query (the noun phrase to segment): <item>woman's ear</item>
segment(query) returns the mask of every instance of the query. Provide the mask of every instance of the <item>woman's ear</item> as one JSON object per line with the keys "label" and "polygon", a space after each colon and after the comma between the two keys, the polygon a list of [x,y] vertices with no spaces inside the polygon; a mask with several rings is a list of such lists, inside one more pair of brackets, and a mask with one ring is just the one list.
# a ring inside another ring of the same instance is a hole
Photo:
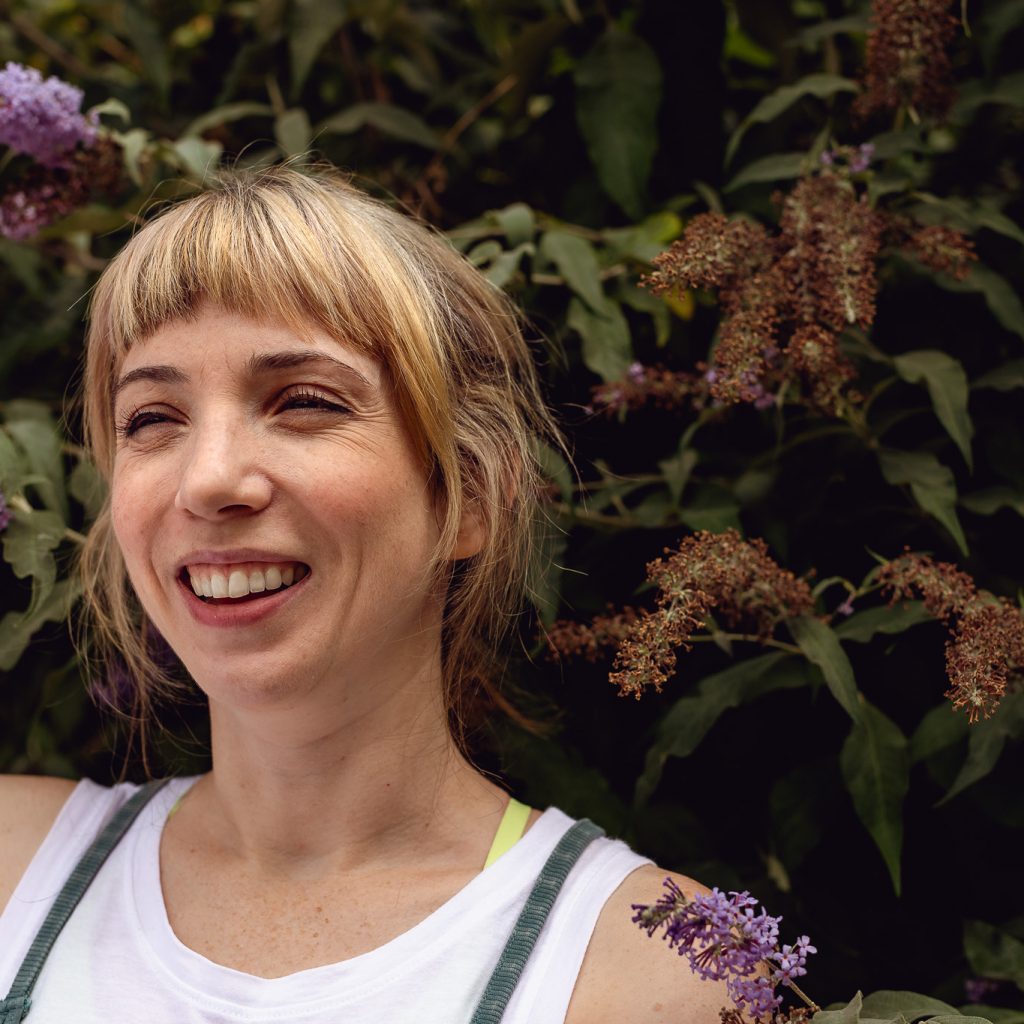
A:
{"label": "woman's ear", "polygon": [[478,499],[464,501],[455,546],[451,555],[452,560],[458,560],[472,557],[481,551],[486,541],[486,526],[481,510],[481,505]]}

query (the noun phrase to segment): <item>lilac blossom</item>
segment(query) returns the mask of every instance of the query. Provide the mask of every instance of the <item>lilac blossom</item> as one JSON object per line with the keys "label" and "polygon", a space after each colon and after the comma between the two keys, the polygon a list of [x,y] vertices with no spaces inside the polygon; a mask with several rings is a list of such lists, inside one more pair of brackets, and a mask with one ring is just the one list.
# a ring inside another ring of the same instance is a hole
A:
{"label": "lilac blossom", "polygon": [[778,927],[781,917],[772,917],[762,908],[755,912],[758,901],[745,891],[726,894],[716,888],[709,894],[698,893],[690,900],[669,877],[664,882],[666,891],[654,905],[633,904],[634,920],[651,935],[660,927],[665,927],[664,939],[689,961],[691,970],[704,980],[725,981],[728,995],[739,1009],[760,1020],[769,1020],[783,1001],[774,991],[779,984],[791,986],[796,978],[806,974],[806,958],[817,950],[806,935],[780,947]]}
{"label": "lilac blossom", "polygon": [[0,531],[3,531],[9,524],[13,515],[8,508],[2,491],[0,491]]}
{"label": "lilac blossom", "polygon": [[991,978],[967,978],[964,982],[964,989],[967,1000],[971,1003],[978,1004],[983,1002],[999,989],[1000,983]]}
{"label": "lilac blossom", "polygon": [[46,167],[64,166],[66,157],[80,142],[90,147],[97,135],[95,114],[90,121],[80,113],[83,91],[53,75],[44,80],[39,70],[9,61],[4,70],[0,71],[0,142],[14,150],[28,155]]}
{"label": "lilac blossom", "polygon": [[63,190],[53,181],[41,180],[13,187],[0,195],[0,235],[15,241],[22,241],[35,235],[41,230],[72,211],[78,204],[78,197],[73,190]]}
{"label": "lilac blossom", "polygon": [[868,142],[860,145],[850,161],[850,168],[853,173],[860,173],[866,171],[870,165],[874,155],[875,147],[873,143]]}
{"label": "lilac blossom", "polygon": [[626,375],[634,384],[644,384],[646,377],[646,373],[645,368],[642,363],[635,361],[628,367]]}

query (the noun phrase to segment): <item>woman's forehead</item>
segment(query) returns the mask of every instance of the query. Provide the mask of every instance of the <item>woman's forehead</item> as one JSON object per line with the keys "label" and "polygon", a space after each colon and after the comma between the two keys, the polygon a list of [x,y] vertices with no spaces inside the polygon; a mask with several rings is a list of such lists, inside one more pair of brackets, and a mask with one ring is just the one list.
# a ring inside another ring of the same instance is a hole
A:
{"label": "woman's forehead", "polygon": [[144,337],[135,341],[121,359],[117,374],[118,378],[153,360],[200,367],[227,365],[252,373],[314,365],[346,367],[369,383],[379,385],[383,382],[383,368],[379,359],[363,347],[331,335],[312,323],[290,324],[282,320],[261,319],[212,305],[205,305],[189,318],[167,321]]}

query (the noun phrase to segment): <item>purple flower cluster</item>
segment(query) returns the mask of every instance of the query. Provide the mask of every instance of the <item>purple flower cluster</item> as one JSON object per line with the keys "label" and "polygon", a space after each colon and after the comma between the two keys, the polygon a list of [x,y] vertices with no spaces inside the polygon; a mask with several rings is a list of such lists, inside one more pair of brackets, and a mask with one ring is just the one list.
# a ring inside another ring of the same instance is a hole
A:
{"label": "purple flower cluster", "polygon": [[39,70],[9,61],[4,70],[0,71],[0,142],[17,151],[28,155],[46,167],[64,166],[66,157],[80,142],[88,146],[95,141],[97,134],[95,117],[90,121],[80,113],[83,91],[53,76],[44,80]]}
{"label": "purple flower cluster", "polygon": [[803,935],[793,944],[778,945],[778,927],[781,917],[772,917],[763,909],[755,913],[758,901],[746,892],[731,892],[727,895],[716,888],[710,894],[697,894],[690,900],[669,877],[664,884],[667,890],[654,905],[634,904],[634,920],[651,935],[661,926],[665,927],[664,939],[689,961],[691,969],[703,979],[725,981],[728,994],[737,1007],[758,1020],[770,1020],[782,1001],[775,991],[777,985],[791,985],[795,978],[805,975],[807,956],[817,951]]}
{"label": "purple flower cluster", "polygon": [[12,515],[6,504],[5,498],[1,490],[0,492],[0,531],[4,530],[10,523]]}
{"label": "purple flower cluster", "polygon": [[0,197],[0,236],[17,241],[22,241],[33,236],[50,224],[71,212],[78,204],[79,196],[60,187],[53,181],[41,180],[34,183],[26,183],[7,190]]}
{"label": "purple flower cluster", "polygon": [[823,165],[831,167],[836,165],[838,161],[845,160],[850,173],[862,173],[868,169],[874,156],[875,148],[873,143],[867,142],[855,148],[849,147],[843,147],[822,151],[820,161]]}

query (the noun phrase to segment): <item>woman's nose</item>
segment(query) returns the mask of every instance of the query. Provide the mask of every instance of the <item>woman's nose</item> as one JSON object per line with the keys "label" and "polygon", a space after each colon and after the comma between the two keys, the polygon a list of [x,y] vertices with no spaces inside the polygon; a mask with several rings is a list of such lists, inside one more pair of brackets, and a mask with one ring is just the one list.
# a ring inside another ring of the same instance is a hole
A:
{"label": "woman's nose", "polygon": [[259,444],[248,433],[245,427],[235,422],[222,422],[195,431],[187,447],[175,502],[175,507],[202,518],[215,519],[259,511],[270,502],[271,485],[259,455]]}

